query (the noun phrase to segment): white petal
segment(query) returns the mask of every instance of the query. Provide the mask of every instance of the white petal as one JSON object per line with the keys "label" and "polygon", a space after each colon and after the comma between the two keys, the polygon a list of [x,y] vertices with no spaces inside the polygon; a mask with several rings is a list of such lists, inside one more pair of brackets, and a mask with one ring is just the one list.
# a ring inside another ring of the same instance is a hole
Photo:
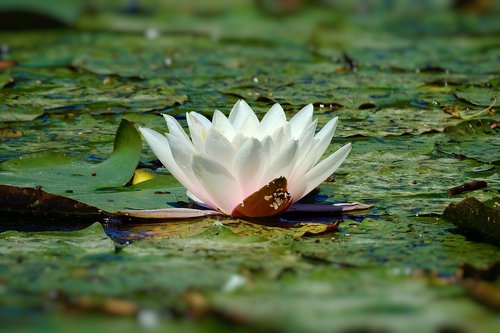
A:
{"label": "white petal", "polygon": [[275,150],[278,151],[286,144],[292,139],[290,133],[291,135],[291,130],[290,123],[286,123],[281,127],[277,129],[276,129],[272,135],[273,142],[275,146]]}
{"label": "white petal", "polygon": [[272,157],[271,153],[274,144],[271,136],[266,136],[260,140],[261,144],[262,144],[261,157],[262,158],[261,162],[261,166],[260,170],[263,171],[267,169],[269,164]]}
{"label": "white petal", "polygon": [[237,133],[233,139],[233,140],[231,143],[235,151],[239,151],[241,147],[246,141],[250,139],[249,137],[246,137],[241,134],[242,133]]}
{"label": "white petal", "polygon": [[315,131],[317,124],[317,119],[315,119],[315,120],[307,125],[298,139],[299,144],[299,148],[297,160],[298,163],[302,163],[302,162],[307,154],[310,150],[312,148]]}
{"label": "white petal", "polygon": [[[337,117],[327,123],[323,128],[315,137],[310,146],[305,149],[301,150],[297,166],[292,175],[293,176],[289,179],[293,182],[298,178],[302,177],[316,164],[323,154],[327,148],[330,142],[337,123]],[[303,136],[307,132],[303,131]],[[310,138],[304,138],[304,140],[308,140]]]}
{"label": "white petal", "polygon": [[290,194],[293,200],[293,202],[295,202],[299,200],[303,197],[307,187],[307,185],[305,177],[301,177],[292,182],[288,182],[288,191]]}
{"label": "white petal", "polygon": [[167,137],[171,151],[173,157],[176,163],[183,172],[188,178],[192,178],[192,171],[191,167],[193,154],[195,153],[192,145],[188,144],[183,140],[172,134],[167,134]]}
{"label": "white petal", "polygon": [[313,161],[312,165],[314,165],[321,157],[324,153],[328,147],[332,139],[337,125],[338,117],[335,117],[328,122],[315,136],[316,143],[314,147],[315,153],[316,156],[312,156]]}
{"label": "white petal", "polygon": [[271,162],[262,176],[260,182],[262,184],[267,184],[274,179],[282,176],[289,179],[289,175],[291,170],[295,164],[295,160],[296,154],[298,147],[298,143],[295,139],[287,143],[281,151],[279,151],[275,158]]}
{"label": "white petal", "polygon": [[260,188],[258,183],[260,176],[263,159],[262,155],[263,147],[260,141],[254,138],[249,138],[243,145],[237,153],[234,160],[233,169],[234,174],[239,181],[244,195],[247,196],[251,194]]}
{"label": "white petal", "polygon": [[[244,198],[239,185],[237,181],[229,171],[221,164],[209,158],[203,156],[195,155],[193,158],[193,169],[196,176],[199,181],[204,188],[206,192],[210,195],[210,199],[214,201],[219,209],[228,215],[231,214],[236,205],[243,201]],[[199,197],[196,191],[190,191],[194,194]],[[204,201],[204,198],[200,198]]]}
{"label": "white petal", "polygon": [[205,148],[205,154],[210,158],[217,161],[225,166],[230,170],[231,170],[235,153],[235,151],[232,145],[225,136],[212,126],[208,131]]}
{"label": "white petal", "polygon": [[305,175],[306,180],[307,184],[305,192],[301,197],[302,197],[311,191],[325,180],[340,166],[347,156],[351,150],[351,144],[349,143],[342,147],[334,153],[322,161],[318,164]]}
{"label": "white petal", "polygon": [[198,205],[204,207],[209,208],[213,208],[208,205],[201,199],[199,198],[191,192],[190,191],[186,191],[186,195]]}
{"label": "white petal", "polygon": [[169,129],[169,133],[170,133],[176,136],[192,146],[192,143],[190,139],[182,127],[175,118],[170,115],[164,114],[163,115],[167,123],[167,125]]}
{"label": "white petal", "polygon": [[214,113],[212,123],[212,127],[220,132],[226,137],[228,141],[232,141],[236,133],[232,125],[226,117],[221,111],[217,110]]}
{"label": "white petal", "polygon": [[250,137],[259,137],[259,122],[257,118],[251,116],[247,116],[247,117],[242,124],[240,130],[239,128],[239,133],[240,133],[245,136]]}
{"label": "white petal", "polygon": [[165,208],[167,209],[143,210],[121,210],[116,213],[120,214],[120,215],[140,218],[155,219],[170,219],[193,218],[207,216],[217,215],[221,215],[221,212],[216,211],[212,210],[206,210],[183,208]]}
{"label": "white petal", "polygon": [[313,106],[312,104],[308,104],[303,108],[290,120],[292,135],[294,138],[298,138],[302,133],[305,128],[312,122],[313,110]]}
{"label": "white petal", "polygon": [[202,126],[208,130],[212,125],[211,121],[205,117],[205,116],[199,113],[193,111],[188,113],[191,117],[195,117],[200,123]]}
{"label": "white petal", "polygon": [[248,116],[249,117],[253,118],[253,121],[258,123],[258,119],[257,117],[249,105],[243,100],[239,100],[234,106],[231,111],[228,118],[230,122],[233,126],[236,131],[239,131],[246,120]]}
{"label": "white petal", "polygon": [[[142,134],[157,157],[175,178],[189,191],[193,192],[212,208],[217,208],[215,203],[200,184],[195,176],[194,176],[192,168],[188,165],[186,165],[188,158],[185,154],[190,153],[183,150],[183,146],[177,138],[173,136],[170,142],[169,141],[166,137],[148,128],[139,128]],[[172,147],[175,152],[176,158],[179,158],[182,165],[182,169],[178,164],[172,152]],[[173,147],[169,146],[171,142],[175,144]]]}
{"label": "white petal", "polygon": [[197,152],[202,153],[204,152],[205,143],[207,131],[211,126],[210,121],[203,116],[195,112],[189,112],[186,116],[188,125],[190,132],[191,138],[194,146]]}
{"label": "white petal", "polygon": [[159,133],[153,130],[146,128],[138,128],[144,137],[151,148],[153,152],[157,157],[176,179],[185,187],[189,189],[193,187],[193,184],[189,178],[185,174],[178,165],[173,156],[171,149],[170,144],[167,138]]}
{"label": "white petal", "polygon": [[265,115],[260,124],[259,129],[260,137],[263,137],[267,135],[272,135],[275,130],[283,126],[286,122],[286,116],[283,109],[280,104],[276,103],[271,108]]}

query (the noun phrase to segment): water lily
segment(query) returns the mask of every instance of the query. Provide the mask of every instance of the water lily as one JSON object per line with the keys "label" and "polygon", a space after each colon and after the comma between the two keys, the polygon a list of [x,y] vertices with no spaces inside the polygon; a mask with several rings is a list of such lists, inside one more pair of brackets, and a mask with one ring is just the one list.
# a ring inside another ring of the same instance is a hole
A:
{"label": "water lily", "polygon": [[[245,101],[241,100],[236,103],[227,118],[221,111],[216,110],[211,121],[201,114],[194,112],[187,113],[187,121],[190,136],[188,136],[176,119],[169,115],[164,115],[170,133],[163,135],[148,128],[140,128],[141,133],[157,157],[171,173],[187,190],[187,195],[199,205],[211,209],[206,214],[221,213],[237,217],[257,217],[274,216],[284,211],[301,209],[293,205],[324,181],[341,165],[351,150],[351,143],[347,144],[322,160],[321,158],[327,149],[334,134],[338,118],[333,118],[320,130],[316,133],[317,119],[313,119],[313,105],[309,104],[303,108],[288,121],[282,107],[278,104],[273,105],[260,121],[249,105]],[[175,209],[164,210],[169,217],[175,216]],[[203,215],[204,210],[192,210],[193,216]],[[153,210],[149,216],[161,214],[160,210]],[[188,210],[184,209],[179,217],[186,217]],[[355,209],[361,206],[349,205],[342,207]],[[332,209],[342,210],[331,205]]]}

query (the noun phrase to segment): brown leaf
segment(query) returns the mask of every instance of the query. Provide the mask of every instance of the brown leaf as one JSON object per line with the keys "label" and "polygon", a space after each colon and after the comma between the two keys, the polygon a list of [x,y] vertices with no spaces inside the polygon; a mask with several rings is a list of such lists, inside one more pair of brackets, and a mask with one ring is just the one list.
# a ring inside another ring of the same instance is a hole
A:
{"label": "brown leaf", "polygon": [[9,138],[7,139],[13,138],[17,138],[22,137],[23,133],[21,131],[8,128],[4,128],[6,129],[0,129],[0,138]]}
{"label": "brown leaf", "polygon": [[127,300],[121,299],[105,299],[103,300],[88,296],[82,296],[73,301],[68,302],[66,305],[69,310],[74,310],[95,311],[104,312],[108,314],[119,316],[132,316],[138,313],[139,307],[136,303]]}
{"label": "brown leaf", "polygon": [[462,117],[458,108],[456,105],[451,105],[447,106],[444,106],[443,109],[444,112],[451,115],[454,118],[461,119]]}
{"label": "brown leaf", "polygon": [[463,285],[464,288],[469,295],[477,301],[483,304],[496,310],[500,310],[500,285],[490,282],[479,280],[469,279],[465,279]]}
{"label": "brown leaf", "polygon": [[212,310],[205,296],[200,292],[196,290],[189,290],[181,295],[181,299],[187,306],[187,311],[192,317],[199,318],[208,315]]}
{"label": "brown leaf", "polygon": [[53,194],[43,191],[41,187],[35,188],[24,188],[6,185],[0,185],[0,211],[11,213],[38,215],[44,215],[64,216],[73,215],[93,219],[101,215],[101,212],[96,208],[66,197]]}
{"label": "brown leaf", "polygon": [[16,62],[11,60],[0,60],[0,71],[7,69],[16,65]]}

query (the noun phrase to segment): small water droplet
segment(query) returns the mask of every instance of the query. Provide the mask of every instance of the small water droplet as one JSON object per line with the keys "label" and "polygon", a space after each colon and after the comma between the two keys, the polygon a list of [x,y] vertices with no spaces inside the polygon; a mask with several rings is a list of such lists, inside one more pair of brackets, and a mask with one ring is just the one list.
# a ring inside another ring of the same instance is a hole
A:
{"label": "small water droplet", "polygon": [[164,63],[167,67],[170,67],[173,63],[173,59],[171,57],[167,56],[166,58],[165,56]]}
{"label": "small water droplet", "polygon": [[9,53],[10,49],[9,45],[5,44],[0,44],[0,54],[5,54]]}
{"label": "small water droplet", "polygon": [[149,28],[145,30],[144,34],[145,38],[150,39],[150,40],[157,39],[159,37],[159,33],[158,29],[154,28]]}
{"label": "small water droplet", "polygon": [[226,292],[232,292],[238,289],[243,286],[246,282],[246,279],[242,276],[235,274],[230,276],[230,277],[223,287],[222,290]]}
{"label": "small water droplet", "polygon": [[137,317],[138,321],[139,321],[140,325],[146,328],[153,328],[157,326],[158,326],[159,318],[157,312],[156,312],[152,310],[142,310],[138,313]]}

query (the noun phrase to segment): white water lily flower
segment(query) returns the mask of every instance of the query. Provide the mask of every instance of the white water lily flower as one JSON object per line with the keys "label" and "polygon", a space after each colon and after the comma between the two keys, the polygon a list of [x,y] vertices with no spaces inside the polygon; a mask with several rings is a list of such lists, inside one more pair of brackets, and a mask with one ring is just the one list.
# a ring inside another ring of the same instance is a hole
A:
{"label": "white water lily flower", "polygon": [[306,105],[288,122],[282,107],[278,104],[273,105],[260,122],[253,110],[245,101],[241,100],[235,104],[228,117],[216,109],[211,121],[199,113],[193,112],[186,113],[190,137],[185,132],[180,124],[171,115],[164,115],[169,131],[166,136],[147,128],[140,128],[141,133],[157,157],[171,173],[187,190],[188,196],[200,205],[232,216],[247,217],[259,217],[276,215],[286,210],[325,180],[339,167],[351,150],[350,142],[320,162],[321,157],[327,149],[333,136],[337,123],[337,117],[332,118],[316,135],[317,119],[313,119],[313,104]]}
{"label": "white water lily flower", "polygon": [[317,120],[313,118],[313,104],[307,105],[288,121],[281,105],[275,104],[260,121],[247,103],[241,99],[235,104],[228,117],[216,109],[211,121],[199,113],[193,112],[187,113],[187,121],[191,138],[186,134],[179,123],[171,115],[164,115],[169,131],[165,136],[148,128],[139,128],[142,134],[157,157],[180,183],[187,188],[187,195],[199,205],[213,210],[181,208],[172,208],[148,210],[123,210],[118,213],[130,216],[146,218],[184,218],[223,214],[239,217],[263,217],[276,215],[284,211],[297,212],[340,212],[366,209],[372,207],[357,203],[348,203],[320,205],[295,203],[310,192],[327,178],[340,166],[351,150],[351,143],[347,144],[320,162],[321,157],[329,146],[337,125],[337,117],[333,118],[315,135]]}

